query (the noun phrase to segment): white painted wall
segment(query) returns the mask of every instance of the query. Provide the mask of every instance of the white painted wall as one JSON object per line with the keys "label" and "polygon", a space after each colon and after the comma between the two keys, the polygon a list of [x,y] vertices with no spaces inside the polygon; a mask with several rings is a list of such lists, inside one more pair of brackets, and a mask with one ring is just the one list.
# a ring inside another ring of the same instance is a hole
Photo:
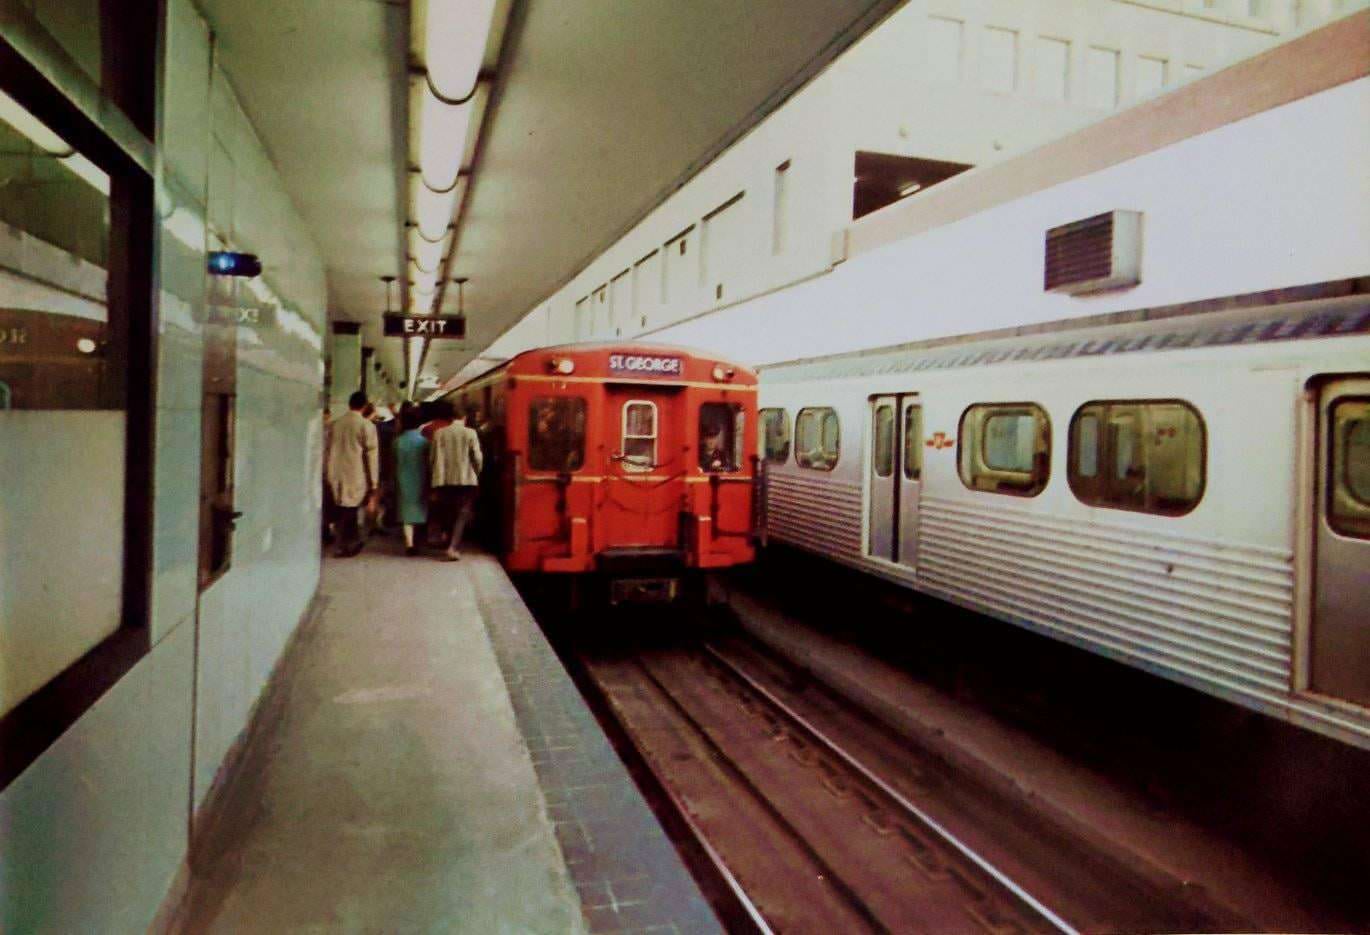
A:
{"label": "white painted wall", "polygon": [[[655,333],[653,340],[707,347],[747,363],[756,364],[980,331],[1360,276],[1370,255],[1370,176],[1365,171],[1370,146],[1370,79],[1363,79],[1247,119],[1156,152],[864,254],[811,281]],[[1043,291],[1044,233],[1048,228],[1119,207],[1143,212],[1142,284],[1132,289],[1074,298]],[[974,186],[973,173],[945,184]]]}
{"label": "white painted wall", "polygon": [[[912,0],[888,19],[529,314],[550,310],[549,334],[552,341],[608,337],[610,332],[575,328],[575,304],[692,225],[697,242],[706,215],[740,191],[746,192],[729,253],[735,266],[719,300],[716,285],[700,276],[701,251],[690,242],[686,257],[665,253],[667,297],[661,305],[634,304],[622,336],[659,335],[659,328],[779,289],[797,286],[830,270],[834,238],[851,223],[853,155],[862,149],[984,166],[1029,149],[1110,115],[1112,107],[1100,106],[1099,78],[1091,83],[1091,49],[1117,53],[1109,96],[1123,108],[1210,73],[1365,4],[1364,0],[1324,6],[1272,0],[1267,18],[1252,18],[1243,0],[1222,0],[1211,6],[1195,0],[1091,0]],[[541,330],[515,325],[482,353],[503,358],[543,342]],[[782,251],[775,253],[775,169],[788,159],[792,165],[786,177]],[[1066,72],[1057,79],[1047,70],[1063,59]],[[957,37],[957,48],[946,48],[947,37]],[[990,39],[1008,33],[1011,43]]]}

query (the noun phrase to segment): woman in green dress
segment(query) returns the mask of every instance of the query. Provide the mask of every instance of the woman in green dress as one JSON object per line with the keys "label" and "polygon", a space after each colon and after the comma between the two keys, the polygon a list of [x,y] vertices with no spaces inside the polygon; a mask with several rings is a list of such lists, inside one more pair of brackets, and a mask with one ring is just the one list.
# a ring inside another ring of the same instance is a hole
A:
{"label": "woman in green dress", "polygon": [[415,545],[415,527],[425,525],[428,518],[429,443],[420,430],[423,420],[420,407],[411,404],[401,412],[401,434],[394,444],[398,505],[407,555],[417,555],[420,549]]}

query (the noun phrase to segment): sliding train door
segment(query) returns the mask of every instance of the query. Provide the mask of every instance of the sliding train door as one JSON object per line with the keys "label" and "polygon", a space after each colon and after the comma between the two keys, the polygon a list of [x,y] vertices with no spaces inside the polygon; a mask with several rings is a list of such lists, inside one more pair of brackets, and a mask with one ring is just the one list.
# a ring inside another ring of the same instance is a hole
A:
{"label": "sliding train door", "polygon": [[921,493],[922,437],[921,408],[916,394],[897,394],[873,397],[870,401],[871,435],[868,463],[868,530],[867,555],[914,568],[917,548],[917,512]]}
{"label": "sliding train door", "polygon": [[895,462],[897,397],[893,396],[872,397],[871,404],[872,433],[868,463],[869,484],[868,555],[894,562],[897,540],[897,520],[898,486]]}
{"label": "sliding train door", "polygon": [[1318,407],[1319,420],[1314,543],[1313,613],[1310,640],[1310,687],[1318,693],[1360,705],[1370,706],[1370,567],[1370,377],[1337,381],[1323,386]]}

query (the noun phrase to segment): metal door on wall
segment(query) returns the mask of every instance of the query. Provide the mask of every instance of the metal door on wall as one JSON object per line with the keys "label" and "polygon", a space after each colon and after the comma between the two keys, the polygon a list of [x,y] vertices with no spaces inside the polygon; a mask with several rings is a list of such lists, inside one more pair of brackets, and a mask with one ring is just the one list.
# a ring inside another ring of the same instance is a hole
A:
{"label": "metal door on wall", "polygon": [[1322,387],[1318,405],[1318,442],[1314,547],[1313,611],[1310,644],[1310,686],[1315,692],[1360,705],[1370,705],[1370,584],[1370,377],[1334,381]]}
{"label": "metal door on wall", "polygon": [[921,407],[916,394],[895,394],[871,398],[871,440],[868,463],[869,501],[867,550],[870,556],[915,567],[917,547],[917,516],[921,492],[922,440]]}

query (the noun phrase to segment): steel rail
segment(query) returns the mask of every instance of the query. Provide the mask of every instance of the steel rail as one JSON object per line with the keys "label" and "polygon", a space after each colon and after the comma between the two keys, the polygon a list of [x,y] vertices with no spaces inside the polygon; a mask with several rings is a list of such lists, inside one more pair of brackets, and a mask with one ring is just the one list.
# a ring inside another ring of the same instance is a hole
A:
{"label": "steel rail", "polygon": [[775,808],[764,793],[746,774],[738,762],[711,736],[709,732],[648,666],[640,660],[635,660],[634,664],[650,684],[655,688],[714,755],[717,762],[731,772],[740,786],[747,791],[794,841],[811,862],[819,867],[833,886],[835,892],[841,895],[855,912],[866,920],[872,931],[884,933],[887,929],[848,883],[828,863],[801,832]]}
{"label": "steel rail", "polygon": [[1064,935],[1080,935],[1079,931],[1029,893],[1021,886],[959,839],[948,829],[833,741],[801,715],[726,657],[712,645],[706,643],[701,648],[732,675],[795,723],[816,742],[909,813],[946,843],[1033,910]]}

